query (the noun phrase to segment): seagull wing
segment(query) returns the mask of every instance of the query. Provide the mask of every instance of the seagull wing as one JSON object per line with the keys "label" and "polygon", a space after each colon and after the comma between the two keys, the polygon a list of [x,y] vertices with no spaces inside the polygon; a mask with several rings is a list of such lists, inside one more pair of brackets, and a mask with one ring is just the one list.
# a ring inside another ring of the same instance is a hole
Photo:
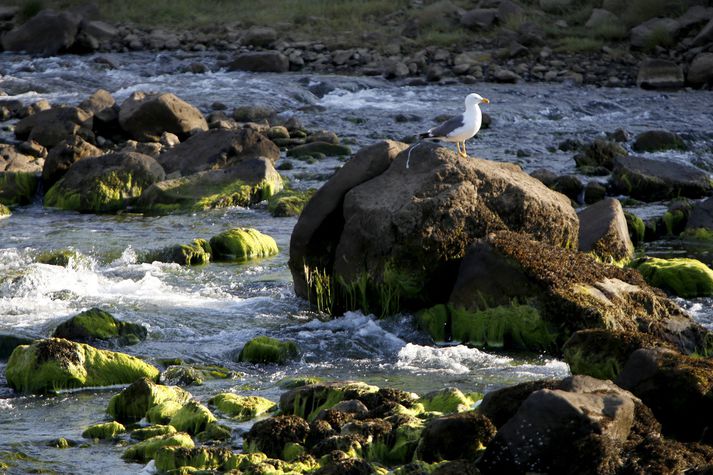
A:
{"label": "seagull wing", "polygon": [[463,114],[456,116],[431,129],[426,133],[421,135],[430,138],[445,138],[449,136],[452,132],[460,128],[464,127],[465,123]]}

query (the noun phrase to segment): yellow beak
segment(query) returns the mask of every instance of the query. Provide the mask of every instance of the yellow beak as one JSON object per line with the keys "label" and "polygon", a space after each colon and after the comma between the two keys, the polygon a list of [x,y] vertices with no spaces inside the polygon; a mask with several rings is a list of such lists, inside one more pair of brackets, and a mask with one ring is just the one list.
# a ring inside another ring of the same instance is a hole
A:
{"label": "yellow beak", "polygon": [[482,102],[488,104],[490,103],[490,100],[486,98],[482,98]]}

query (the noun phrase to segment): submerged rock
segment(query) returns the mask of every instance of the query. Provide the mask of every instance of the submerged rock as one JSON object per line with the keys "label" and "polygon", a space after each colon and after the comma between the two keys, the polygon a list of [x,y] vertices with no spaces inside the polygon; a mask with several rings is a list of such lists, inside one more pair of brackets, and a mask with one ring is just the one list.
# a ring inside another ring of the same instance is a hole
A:
{"label": "submerged rock", "polygon": [[180,388],[173,386],[166,386],[154,383],[152,379],[146,378],[142,378],[135,382],[115,396],[110,399],[107,410],[107,413],[116,420],[123,423],[138,421],[147,415],[148,411],[158,405],[168,402],[173,402],[180,408],[190,400],[191,396],[188,392]]}
{"label": "submerged rock", "polygon": [[177,432],[173,426],[167,425],[154,424],[149,426],[136,429],[131,432],[131,438],[142,441],[150,438],[174,434]]}
{"label": "submerged rock", "polygon": [[174,414],[169,423],[172,426],[180,432],[186,432],[190,434],[195,435],[205,430],[209,424],[213,423],[217,420],[208,408],[194,400],[190,400],[179,410]]}
{"label": "submerged rock", "polygon": [[97,341],[114,342],[119,345],[130,345],[138,343],[147,337],[147,329],[142,325],[120,321],[107,312],[97,308],[93,308],[72,317],[58,326],[52,336],[58,338],[87,343],[92,343]]}
{"label": "submerged rock", "polygon": [[119,115],[119,122],[122,128],[134,139],[140,141],[151,141],[158,142],[164,132],[171,132],[183,140],[194,131],[203,131],[208,130],[208,124],[200,111],[171,93],[155,93],[135,92],[121,104]]}
{"label": "submerged rock", "polygon": [[0,204],[6,206],[26,205],[31,203],[35,196],[40,181],[38,175],[34,173],[16,172],[0,172]]}
{"label": "submerged rock", "polygon": [[678,134],[664,130],[650,130],[637,135],[636,139],[632,147],[634,151],[641,152],[652,152],[675,149],[678,150],[686,150],[687,146],[683,140]]}
{"label": "submerged rock", "polygon": [[109,439],[113,439],[122,433],[126,432],[126,428],[120,423],[113,421],[111,422],[96,424],[89,427],[82,433],[82,437],[93,439],[100,439],[104,440]]}
{"label": "submerged rock", "polygon": [[631,266],[637,269],[650,285],[661,288],[683,298],[691,298],[709,296],[713,295],[713,270],[701,261],[690,258],[674,258],[670,259],[650,258],[636,260]]}
{"label": "submerged rock", "polygon": [[57,338],[49,338],[18,347],[14,350],[7,364],[6,375],[9,386],[19,392],[45,393],[55,390],[131,383],[140,378],[156,378],[159,373],[158,369],[133,356],[94,348],[88,345]]}
{"label": "submerged rock", "polygon": [[311,422],[324,410],[330,409],[342,401],[358,399],[378,393],[379,388],[359,382],[341,382],[337,383],[318,383],[297,387],[281,395],[279,405],[282,414],[293,414],[301,417]]}
{"label": "submerged rock", "polygon": [[268,205],[268,211],[275,217],[280,217],[299,216],[307,203],[313,195],[315,191],[313,188],[305,191],[299,191],[290,189],[286,189],[269,198]]}
{"label": "submerged rock", "polygon": [[212,256],[215,261],[238,261],[271,256],[277,254],[279,250],[275,241],[272,237],[261,233],[255,229],[245,228],[236,228],[223,232],[209,239],[212,252]]}
{"label": "submerged rock", "polygon": [[191,244],[175,245],[156,250],[145,252],[141,257],[141,261],[146,262],[153,262],[155,261],[169,263],[175,263],[188,266],[195,265],[202,265],[206,264],[210,261],[211,251],[209,243],[204,239],[195,239]]}
{"label": "submerged rock", "polygon": [[277,339],[265,336],[258,336],[247,342],[238,355],[237,361],[261,364],[271,363],[280,364],[284,364],[289,360],[293,359],[298,356],[299,350],[296,344],[291,341],[281,341]]}
{"label": "submerged rock", "polygon": [[192,365],[170,365],[161,375],[160,382],[164,384],[171,384],[183,386],[196,385],[202,385],[205,380],[224,379],[239,377],[239,373],[236,373],[224,367],[216,365],[206,365],[194,364]]}

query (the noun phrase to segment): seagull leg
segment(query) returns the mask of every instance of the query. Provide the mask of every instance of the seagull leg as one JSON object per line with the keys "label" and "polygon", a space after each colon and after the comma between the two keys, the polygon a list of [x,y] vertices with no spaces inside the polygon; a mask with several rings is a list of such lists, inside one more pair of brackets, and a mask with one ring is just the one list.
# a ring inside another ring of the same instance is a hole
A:
{"label": "seagull leg", "polygon": [[466,145],[465,141],[462,142],[463,158],[468,158],[467,152]]}
{"label": "seagull leg", "polygon": [[457,150],[458,155],[460,156],[461,154],[460,144],[459,142],[455,142]]}

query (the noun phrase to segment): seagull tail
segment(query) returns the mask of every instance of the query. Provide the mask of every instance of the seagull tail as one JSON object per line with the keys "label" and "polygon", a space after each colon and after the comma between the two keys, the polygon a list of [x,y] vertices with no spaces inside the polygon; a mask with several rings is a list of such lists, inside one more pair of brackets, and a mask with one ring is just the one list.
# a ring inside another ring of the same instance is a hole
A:
{"label": "seagull tail", "polygon": [[426,132],[420,133],[416,136],[420,139],[427,139],[432,138],[430,131],[428,131]]}

